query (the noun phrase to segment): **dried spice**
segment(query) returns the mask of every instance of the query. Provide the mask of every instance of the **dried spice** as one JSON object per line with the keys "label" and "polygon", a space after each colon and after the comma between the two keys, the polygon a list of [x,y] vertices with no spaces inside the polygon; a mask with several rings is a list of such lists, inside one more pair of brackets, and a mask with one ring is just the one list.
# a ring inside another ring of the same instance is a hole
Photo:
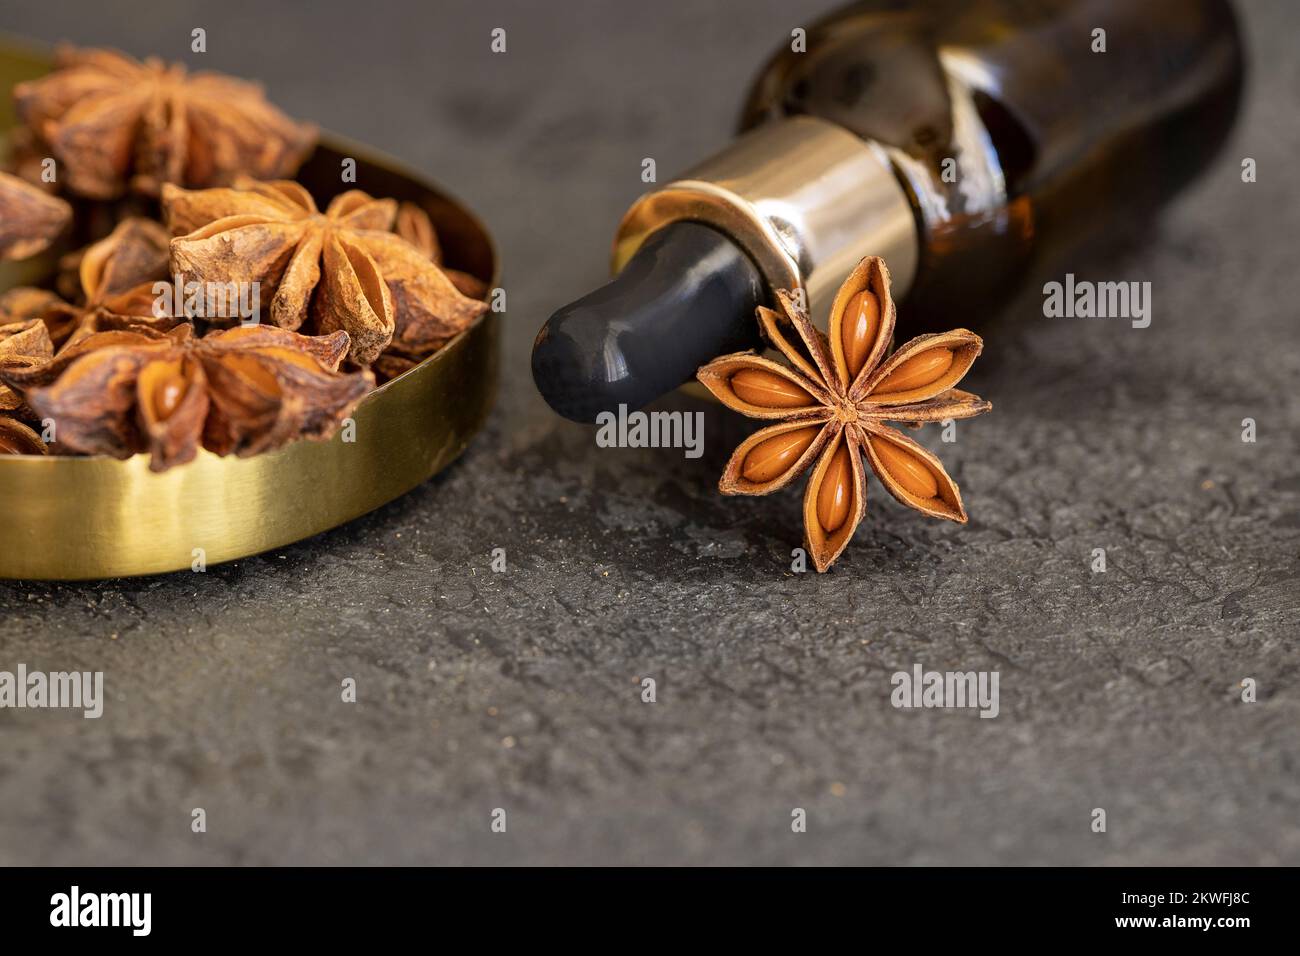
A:
{"label": "dried spice", "polygon": [[[48,247],[73,220],[73,208],[53,194],[61,188],[90,200],[76,203],[75,233],[108,237],[61,258],[52,288],[17,287],[0,294],[0,453],[105,454],[120,458],[147,452],[156,472],[192,460],[201,446],[219,455],[253,455],[301,438],[328,438],[379,377],[391,379],[434,352],[485,312],[486,283],[466,273],[442,268],[442,249],[432,220],[421,206],[375,198],[356,190],[335,198],[322,213],[304,187],[288,180],[315,146],[315,128],[292,121],[268,104],[254,84],[109,51],[63,48],[54,73],[14,88],[21,126],[10,133],[10,157],[23,179],[0,173],[0,259],[30,256]],[[201,332],[234,321],[234,315],[187,317],[191,284],[253,284],[272,324]],[[169,227],[135,214],[152,208],[161,193]],[[35,181],[50,156],[58,160],[56,185]],[[48,419],[57,438],[47,449],[37,431]]]}
{"label": "dried spice", "polygon": [[[39,320],[29,320],[0,325],[0,369],[26,370],[41,367],[53,358],[54,348],[44,323]],[[24,407],[21,397],[6,386],[0,383],[0,412],[14,412]]]}
{"label": "dried spice", "polygon": [[64,271],[60,284],[70,301],[44,290],[25,287],[14,288],[0,296],[0,321],[40,318],[47,324],[56,349],[100,330],[147,327],[166,332],[181,320],[160,312],[153,284],[167,277],[170,237],[160,224],[140,217],[123,220],[108,237],[62,259]]}
{"label": "dried spice", "polygon": [[376,359],[371,368],[375,375],[378,383],[382,384],[400,376],[414,368],[420,363],[420,359],[410,358],[391,352],[385,352]]}
{"label": "dried spice", "polygon": [[424,209],[413,203],[404,201],[399,205],[394,231],[422,252],[441,269],[463,295],[480,300],[486,298],[489,288],[486,282],[470,273],[447,267],[443,261],[441,247],[430,216]]}
{"label": "dried spice", "polygon": [[31,428],[20,421],[0,412],[0,455],[43,455],[48,453],[48,448],[38,434]]}
{"label": "dried spice", "polygon": [[66,297],[77,303],[107,305],[112,299],[168,276],[170,236],[160,223],[141,217],[129,217],[120,222],[108,237],[60,259],[59,287]]}
{"label": "dried spice", "polygon": [[46,76],[15,86],[14,96],[19,116],[34,138],[26,152],[46,148],[59,162],[63,179],[72,191],[91,198],[106,199],[121,195],[128,187],[155,196],[163,182],[195,187],[222,185],[244,172],[265,179],[293,175],[314,147],[317,133],[312,125],[296,123],[267,102],[259,85],[208,72],[189,74],[184,66],[150,58],[141,62],[114,50],[59,48],[55,70]]}
{"label": "dried spice", "polygon": [[48,290],[34,287],[15,287],[0,294],[0,324],[7,325],[41,318],[42,313],[52,308],[57,304],[68,308],[67,303],[56,294]]}
{"label": "dried spice", "polygon": [[71,208],[67,203],[16,177],[0,172],[0,259],[24,259],[43,251],[65,229],[71,218]]}
{"label": "dried spice", "polygon": [[48,151],[40,148],[40,141],[30,130],[20,125],[7,130],[9,160],[6,167],[17,177],[49,194],[57,193],[59,184],[45,179],[45,161],[49,158]]}
{"label": "dried spice", "polygon": [[344,331],[316,338],[265,326],[237,327],[196,338],[188,324],[165,333],[145,329],[96,333],[63,350],[50,362],[31,369],[0,368],[0,380],[20,391],[37,416],[55,422],[57,439],[53,450],[124,457],[148,451],[151,469],[158,472],[194,459],[200,445],[215,454],[249,456],[278,448],[299,438],[329,439],[373,384],[370,372],[344,373],[337,371],[350,343]]}
{"label": "dried spice", "polygon": [[[53,358],[53,345],[44,324],[39,319],[0,325],[0,370],[24,371],[42,366]],[[0,454],[46,454],[46,446],[34,430],[27,426],[21,419],[35,420],[35,416],[19,394],[4,384],[0,384]]]}
{"label": "dried spice", "polygon": [[430,216],[422,207],[409,201],[402,201],[398,206],[394,226],[394,231],[414,246],[429,259],[436,264],[442,264],[442,249]]}
{"label": "dried spice", "polygon": [[308,191],[294,182],[259,183],[244,180],[239,187],[191,191],[166,186],[162,197],[166,221],[176,237],[171,245],[173,271],[202,282],[256,282],[271,301],[269,319],[277,327],[293,330],[305,325],[319,334],[344,329],[352,338],[351,360],[362,367],[372,364],[387,347],[407,356],[428,355],[472,323],[488,307],[463,295],[428,256],[392,232],[398,204],[354,189],[335,198],[322,215]]}
{"label": "dried spice", "polygon": [[982,349],[981,338],[964,329],[914,338],[886,357],[897,320],[886,267],[880,258],[867,257],[848,277],[833,301],[827,336],[816,329],[807,313],[788,292],[777,293],[782,310],[799,339],[790,340],[777,313],[762,307],[757,311],[765,336],[790,362],[790,368],[747,351],[721,357],[698,370],[698,379],[725,405],[747,416],[776,422],[748,437],[732,454],[718,486],[725,495],[764,495],[784,487],[812,467],[803,505],[806,547],[819,573],[828,569],[844,550],[866,512],[866,464],[896,500],[928,515],[964,523],[967,519],[958,488],[932,453],[885,423],[889,420],[915,426],[926,422],[973,417],[991,409],[991,404],[956,387]]}

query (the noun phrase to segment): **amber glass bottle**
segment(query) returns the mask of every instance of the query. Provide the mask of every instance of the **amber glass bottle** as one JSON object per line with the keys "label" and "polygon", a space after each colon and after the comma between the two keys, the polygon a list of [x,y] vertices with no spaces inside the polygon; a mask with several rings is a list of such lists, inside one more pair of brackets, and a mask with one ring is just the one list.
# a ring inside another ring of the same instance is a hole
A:
{"label": "amber glass bottle", "polygon": [[1208,163],[1233,125],[1243,84],[1243,60],[1237,26],[1228,0],[866,0],[809,27],[805,52],[782,51],[761,71],[743,111],[742,130],[791,114],[818,116],[883,147],[908,197],[918,227],[919,251],[915,282],[906,298],[907,321],[921,325],[952,324],[954,311],[977,301],[985,311],[1016,283],[1036,255],[1061,250],[1102,229],[1141,222]]}
{"label": "amber glass bottle", "polygon": [[804,290],[814,318],[826,316],[833,293],[863,255],[881,256],[891,272],[903,336],[938,327],[979,327],[1040,256],[1119,224],[1145,224],[1153,209],[1207,165],[1231,129],[1243,86],[1243,51],[1228,0],[867,0],[798,30],[758,74],[744,109],[740,137],[723,151],[639,199],[623,218],[614,244],[615,281],[556,312],[537,337],[533,357],[534,381],[556,411],[582,422],[621,403],[636,408],[693,377],[696,367],[725,352],[758,345],[754,308],[781,288]]}

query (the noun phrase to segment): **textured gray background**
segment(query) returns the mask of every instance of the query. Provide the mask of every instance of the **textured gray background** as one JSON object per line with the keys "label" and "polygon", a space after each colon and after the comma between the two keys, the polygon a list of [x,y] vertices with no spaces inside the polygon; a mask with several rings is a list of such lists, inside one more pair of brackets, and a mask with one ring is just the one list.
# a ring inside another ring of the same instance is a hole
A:
{"label": "textured gray background", "polygon": [[[84,585],[0,583],[0,668],[105,670],[109,701],[99,722],[62,712],[0,711],[0,863],[135,863],[1300,863],[1300,659],[1297,290],[1297,15],[1284,0],[1244,4],[1254,69],[1244,121],[1217,164],[1136,249],[1077,257],[1065,265],[1082,277],[1151,280],[1157,309],[1152,328],[1042,318],[1037,294],[1014,305],[967,382],[997,406],[939,449],[962,488],[973,520],[964,530],[905,511],[873,484],[869,515],[833,574],[789,574],[789,553],[800,538],[799,493],[750,501],[715,494],[720,466],[745,425],[711,414],[703,460],[665,451],[596,449],[591,431],[556,420],[533,390],[527,366],[532,336],[550,310],[601,281],[612,228],[640,189],[639,159],[653,155],[665,176],[724,144],[750,74],[771,47],[830,3],[417,4],[113,3],[6,3],[0,29],[188,60],[189,29],[208,28],[208,66],[263,80],[284,109],[389,151],[449,185],[492,223],[504,257],[510,307],[500,402],[489,427],[455,468],[372,516],[292,548],[195,574]],[[938,669],[999,669],[1002,716],[891,709],[889,675],[916,662]],[[1260,681],[1260,702],[1240,704],[1235,685],[1248,675]],[[509,54],[489,55],[488,29],[509,28]],[[1255,156],[1261,181],[1243,186],[1238,162]],[[509,810],[509,833],[489,834],[492,808]],[[659,703],[640,703],[640,677],[658,680]],[[339,702],[342,677],[357,678],[360,703]],[[509,573],[489,572],[491,548],[508,549]],[[808,833],[790,833],[791,807],[809,810]],[[1109,833],[1091,834],[1089,811],[1108,809]],[[190,833],[190,808],[207,809],[208,833]],[[1244,416],[1258,420],[1258,444],[1239,441]],[[1090,572],[1091,550],[1107,549],[1109,573]]]}

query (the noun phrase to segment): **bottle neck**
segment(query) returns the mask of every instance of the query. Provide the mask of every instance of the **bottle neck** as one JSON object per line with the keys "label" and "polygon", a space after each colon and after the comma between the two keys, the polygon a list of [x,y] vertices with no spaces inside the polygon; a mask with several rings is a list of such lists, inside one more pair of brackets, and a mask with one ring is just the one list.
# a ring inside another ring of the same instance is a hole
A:
{"label": "bottle neck", "polygon": [[777,289],[805,290],[813,316],[824,314],[841,283],[864,256],[879,255],[887,261],[897,295],[905,294],[915,278],[921,253],[917,221],[908,195],[884,149],[830,122],[805,115],[778,119],[753,130],[674,181],[640,198],[619,224],[612,264],[617,273],[651,234],[673,221],[697,221],[713,227],[730,236],[758,266],[770,294]]}

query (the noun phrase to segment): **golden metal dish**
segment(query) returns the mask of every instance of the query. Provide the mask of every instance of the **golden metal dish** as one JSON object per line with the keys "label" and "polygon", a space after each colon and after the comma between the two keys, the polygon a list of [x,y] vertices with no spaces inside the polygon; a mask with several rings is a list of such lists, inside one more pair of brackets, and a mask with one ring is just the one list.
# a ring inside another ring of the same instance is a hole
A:
{"label": "golden metal dish", "polygon": [[[456,460],[485,421],[495,396],[498,353],[498,317],[491,311],[427,361],[368,395],[355,411],[355,441],[299,442],[277,452],[246,459],[220,458],[202,450],[194,462],[159,475],[150,473],[146,454],[122,461],[104,457],[0,456],[0,500],[6,507],[0,529],[0,578],[76,580],[150,574],[192,568],[200,557],[209,565],[245,557],[307,538],[358,517],[402,495]],[[357,183],[372,194],[419,202],[432,216],[448,264],[497,284],[499,262],[483,223],[448,196],[388,158],[331,136],[327,138],[297,176],[322,203],[352,184],[340,183],[340,161],[346,156],[357,160]],[[15,83],[48,71],[49,58],[6,43],[0,45],[0,134],[14,123],[7,90]],[[0,290],[50,274],[54,258],[0,268]]]}

